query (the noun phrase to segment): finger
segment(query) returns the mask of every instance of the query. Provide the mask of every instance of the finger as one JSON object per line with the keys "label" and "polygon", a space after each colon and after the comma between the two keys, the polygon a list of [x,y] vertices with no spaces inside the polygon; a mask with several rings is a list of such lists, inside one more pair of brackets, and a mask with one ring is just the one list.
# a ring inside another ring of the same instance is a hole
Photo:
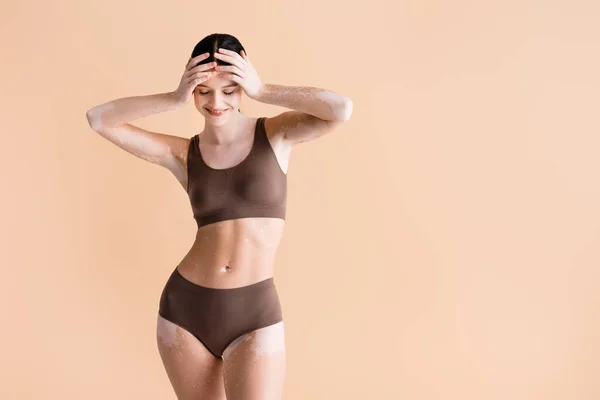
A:
{"label": "finger", "polygon": [[207,52],[206,52],[190,59],[187,66],[188,70],[192,65],[196,65],[199,62],[209,57],[211,53]]}
{"label": "finger", "polygon": [[237,83],[241,83],[243,79],[239,76],[233,73],[220,73],[222,74],[218,74],[218,76],[224,79],[228,79],[233,81]]}
{"label": "finger", "polygon": [[194,88],[195,88],[207,81],[211,78],[209,75],[208,77],[204,77],[199,79],[196,79],[189,83],[189,87]]}
{"label": "finger", "polygon": [[215,70],[219,72],[232,72],[242,76],[243,73],[241,69],[236,66],[231,66],[219,65],[215,67]]}
{"label": "finger", "polygon": [[241,57],[240,53],[227,49],[223,48],[219,48],[218,51],[219,52],[226,55],[229,55],[236,58],[241,58]]}
{"label": "finger", "polygon": [[[229,52],[234,54],[238,57],[235,57],[231,55],[223,53],[215,53],[214,56],[216,58],[224,61],[228,63],[240,67],[238,68],[242,68],[243,62],[241,58],[238,54],[234,52]],[[225,49],[220,49],[223,50]],[[224,50],[227,51],[229,50]]]}
{"label": "finger", "polygon": [[192,75],[191,77],[192,81],[194,79],[202,78],[203,77],[216,75],[216,71],[208,71],[204,72],[198,72]]}
{"label": "finger", "polygon": [[205,59],[209,57],[210,56],[210,52],[207,52],[200,54],[194,57],[193,60],[194,61],[200,61]]}
{"label": "finger", "polygon": [[200,81],[207,80],[215,74],[214,72],[205,72],[201,73],[197,73],[188,79],[187,83],[190,84],[196,81]]}
{"label": "finger", "polygon": [[198,65],[197,66],[192,68],[189,72],[192,73],[199,72],[211,69],[216,67],[217,66],[217,62],[215,60],[214,62],[206,63]]}
{"label": "finger", "polygon": [[216,66],[216,62],[215,64],[211,63],[206,63],[197,66],[187,71],[184,75],[187,79],[197,73],[202,72],[209,71],[214,71],[214,69],[212,69]]}
{"label": "finger", "polygon": [[216,59],[219,59],[228,63],[233,64],[239,63],[239,60],[232,56],[233,55],[222,53],[224,52],[218,53],[220,52],[216,52],[215,51],[214,56]]}
{"label": "finger", "polygon": [[203,83],[211,79],[212,75],[213,74],[208,74],[196,79],[195,79],[192,85],[194,87],[198,86],[198,85]]}
{"label": "finger", "polygon": [[245,50],[241,50],[241,55],[244,60],[249,61],[247,54],[246,54]]}

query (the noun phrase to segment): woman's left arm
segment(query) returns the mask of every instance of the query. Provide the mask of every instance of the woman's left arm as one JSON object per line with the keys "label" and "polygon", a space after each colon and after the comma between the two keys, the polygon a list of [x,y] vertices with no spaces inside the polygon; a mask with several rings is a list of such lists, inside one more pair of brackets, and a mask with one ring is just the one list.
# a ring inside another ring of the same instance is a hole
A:
{"label": "woman's left arm", "polygon": [[254,99],[261,102],[293,109],[269,118],[264,122],[272,136],[281,136],[283,140],[291,145],[311,141],[321,137],[331,132],[342,123],[350,118],[353,108],[353,103],[349,98],[333,92],[313,87],[299,87],[264,84]]}
{"label": "woman's left arm", "polygon": [[240,85],[248,96],[256,101],[288,108],[293,110],[280,113],[276,117],[267,118],[266,122],[272,135],[281,135],[287,142],[292,144],[312,140],[331,131],[338,125],[350,118],[353,108],[353,103],[349,98],[330,91],[314,87],[287,86],[263,83],[252,63],[243,50],[239,53],[225,49],[220,49],[213,56],[231,65],[216,65],[215,70],[219,72],[219,76],[232,80]]}
{"label": "woman's left arm", "polygon": [[314,87],[285,86],[265,83],[254,97],[254,100],[265,103],[279,106],[306,113],[326,121],[337,121],[342,122],[348,120],[352,113],[353,106],[352,102],[349,98],[337,93],[323,89]]}

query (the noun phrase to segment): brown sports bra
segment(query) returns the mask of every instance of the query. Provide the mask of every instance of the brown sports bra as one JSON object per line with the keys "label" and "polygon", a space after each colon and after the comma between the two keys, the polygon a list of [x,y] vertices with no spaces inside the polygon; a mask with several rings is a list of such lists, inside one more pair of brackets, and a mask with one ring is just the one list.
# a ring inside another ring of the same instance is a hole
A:
{"label": "brown sports bra", "polygon": [[187,161],[187,171],[188,175],[187,190],[193,212],[198,228],[208,224],[231,219],[254,217],[271,217],[285,219],[287,192],[287,175],[282,171],[272,147],[268,140],[264,126],[266,117],[259,117],[256,123],[252,147],[247,157],[242,161],[233,167],[224,169],[213,169],[204,162],[199,149],[199,134],[194,135],[190,140]]}

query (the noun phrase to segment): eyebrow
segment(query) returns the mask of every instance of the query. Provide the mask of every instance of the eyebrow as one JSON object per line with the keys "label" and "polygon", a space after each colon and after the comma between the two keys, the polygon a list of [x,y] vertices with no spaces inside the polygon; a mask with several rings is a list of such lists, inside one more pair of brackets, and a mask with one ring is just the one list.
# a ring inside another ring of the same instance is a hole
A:
{"label": "eyebrow", "polygon": [[[232,83],[228,85],[221,87],[223,88],[227,88],[231,87],[238,86],[238,84],[234,82],[235,83]],[[208,88],[210,89],[211,88],[205,85],[199,84],[201,85],[196,85],[198,86]]]}

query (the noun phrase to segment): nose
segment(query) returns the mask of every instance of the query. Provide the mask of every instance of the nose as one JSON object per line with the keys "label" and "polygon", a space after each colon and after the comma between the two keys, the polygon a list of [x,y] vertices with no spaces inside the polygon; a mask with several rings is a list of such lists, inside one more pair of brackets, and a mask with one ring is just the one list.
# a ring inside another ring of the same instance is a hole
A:
{"label": "nose", "polygon": [[211,95],[209,99],[206,103],[210,108],[217,109],[223,109],[227,107],[222,103],[221,102],[221,98],[217,95]]}

